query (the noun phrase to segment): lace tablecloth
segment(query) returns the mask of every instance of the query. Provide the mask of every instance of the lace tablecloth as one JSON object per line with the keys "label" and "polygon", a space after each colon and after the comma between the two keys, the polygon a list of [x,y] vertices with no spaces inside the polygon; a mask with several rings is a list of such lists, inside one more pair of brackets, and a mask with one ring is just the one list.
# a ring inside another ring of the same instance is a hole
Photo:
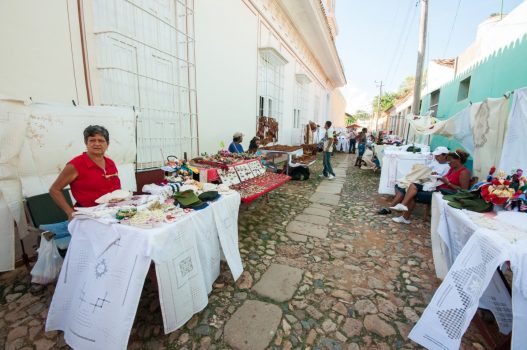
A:
{"label": "lace tablecloth", "polygon": [[76,219],[71,222],[69,228],[72,238],[57,284],[46,322],[46,331],[63,330],[66,343],[75,349],[126,349],[144,281],[152,259],[155,263],[165,334],[173,331],[185,324],[193,315],[206,307],[213,283],[220,273],[220,257],[224,256],[235,280],[241,275],[243,268],[238,248],[238,232],[237,225],[240,197],[238,193],[222,196],[203,210],[193,212],[173,223],[150,229],[142,229],[126,225],[105,223],[91,219]]}
{"label": "lace tablecloth", "polygon": [[[458,349],[463,335],[468,327],[478,307],[489,309],[494,315],[502,333],[507,334],[513,330],[512,349],[521,349],[527,342],[527,289],[527,233],[524,228],[511,224],[515,221],[522,222],[522,220],[498,220],[493,213],[481,214],[452,208],[442,199],[440,194],[433,194],[432,242],[435,262],[440,269],[438,276],[443,275],[445,268],[449,271],[419,321],[412,330],[409,337],[413,340],[429,349]],[[496,270],[501,265],[508,260],[514,273],[512,293],[512,299],[502,279]],[[506,213],[510,215],[526,215],[522,213]]]}
{"label": "lace tablecloth", "polygon": [[430,154],[424,154],[401,151],[390,151],[385,148],[382,163],[381,174],[379,182],[378,191],[379,194],[386,194],[395,195],[395,190],[394,188],[397,180],[405,176],[412,168],[416,164],[421,164],[428,165],[434,157]]}

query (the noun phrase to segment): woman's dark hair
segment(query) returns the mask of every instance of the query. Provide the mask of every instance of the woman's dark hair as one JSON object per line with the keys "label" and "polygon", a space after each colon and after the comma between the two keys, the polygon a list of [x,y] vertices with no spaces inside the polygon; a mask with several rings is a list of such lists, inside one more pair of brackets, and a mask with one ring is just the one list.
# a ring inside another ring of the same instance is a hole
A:
{"label": "woman's dark hair", "polygon": [[257,137],[253,137],[250,142],[249,146],[249,150],[257,150],[258,148],[258,146],[256,142],[258,138]]}
{"label": "woman's dark hair", "polygon": [[470,155],[466,152],[461,149],[457,149],[453,152],[451,152],[446,156],[451,157],[460,160],[462,164],[465,164],[468,159]]}
{"label": "woman's dark hair", "polygon": [[233,140],[233,142],[238,143],[240,143],[242,139],[242,137],[234,137]]}
{"label": "woman's dark hair", "polygon": [[84,137],[84,142],[87,143],[88,138],[96,135],[100,135],[104,137],[107,143],[109,143],[109,133],[107,129],[105,127],[97,125],[90,125],[85,129],[83,133]]}

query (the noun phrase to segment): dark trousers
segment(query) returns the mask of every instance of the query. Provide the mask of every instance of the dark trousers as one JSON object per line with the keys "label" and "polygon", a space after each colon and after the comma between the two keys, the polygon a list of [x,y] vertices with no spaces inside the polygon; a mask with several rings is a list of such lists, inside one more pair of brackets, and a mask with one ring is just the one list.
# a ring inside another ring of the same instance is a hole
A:
{"label": "dark trousers", "polygon": [[324,152],[323,157],[323,164],[324,168],[323,169],[323,175],[326,177],[330,176],[328,175],[330,174],[334,176],[335,176],[335,173],[333,171],[330,160],[331,160],[331,152]]}
{"label": "dark trousers", "polygon": [[355,152],[356,140],[354,139],[350,139],[350,144],[349,151],[350,155],[351,153],[355,154]]}

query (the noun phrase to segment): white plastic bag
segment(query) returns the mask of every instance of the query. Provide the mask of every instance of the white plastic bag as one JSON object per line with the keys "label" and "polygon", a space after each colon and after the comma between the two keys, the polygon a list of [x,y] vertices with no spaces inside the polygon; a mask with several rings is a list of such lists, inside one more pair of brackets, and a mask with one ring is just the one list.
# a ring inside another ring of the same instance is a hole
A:
{"label": "white plastic bag", "polygon": [[54,282],[57,278],[60,272],[63,260],[58,251],[55,241],[52,239],[48,241],[42,234],[40,245],[38,251],[38,258],[31,272],[32,278],[32,283],[45,285]]}

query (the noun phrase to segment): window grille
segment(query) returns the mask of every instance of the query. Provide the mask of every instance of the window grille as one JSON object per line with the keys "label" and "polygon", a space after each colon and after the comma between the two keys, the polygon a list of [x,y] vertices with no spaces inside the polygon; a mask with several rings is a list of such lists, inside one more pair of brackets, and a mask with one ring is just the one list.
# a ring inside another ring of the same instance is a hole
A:
{"label": "window grille", "polygon": [[259,116],[272,117],[276,119],[280,127],[282,127],[283,115],[283,103],[284,65],[288,62],[274,48],[261,48],[259,54],[258,79],[259,110],[258,113]]}
{"label": "window grille", "polygon": [[185,152],[191,157],[198,155],[197,120],[197,103],[194,48],[194,13],[192,0],[168,0],[163,2],[152,0],[93,0],[94,31],[96,44],[96,63],[101,105],[134,106],[138,113],[137,128],[137,169],[146,169],[161,166],[168,155],[183,157]]}

